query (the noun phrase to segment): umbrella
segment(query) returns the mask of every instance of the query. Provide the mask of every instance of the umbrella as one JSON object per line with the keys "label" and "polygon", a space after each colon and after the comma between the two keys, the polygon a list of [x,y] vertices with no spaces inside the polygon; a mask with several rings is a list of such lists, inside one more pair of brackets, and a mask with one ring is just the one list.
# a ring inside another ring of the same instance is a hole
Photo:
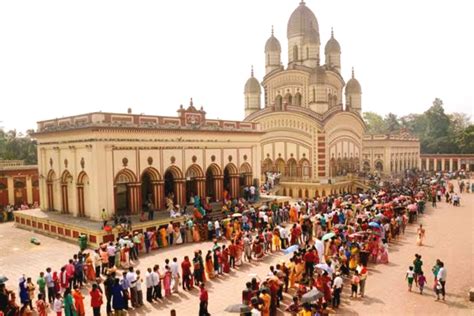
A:
{"label": "umbrella", "polygon": [[315,267],[327,272],[328,274],[332,273],[332,269],[325,263],[320,263],[315,266]]}
{"label": "umbrella", "polygon": [[335,233],[334,232],[330,232],[326,234],[322,237],[322,241],[326,241],[326,240],[330,239],[335,236]]}
{"label": "umbrella", "polygon": [[380,225],[376,222],[370,222],[368,225],[375,228],[380,228]]}
{"label": "umbrella", "polygon": [[251,308],[247,305],[243,304],[232,304],[234,305],[230,305],[225,308],[225,311],[231,313],[249,313],[251,312]]}
{"label": "umbrella", "polygon": [[2,275],[0,275],[0,284],[2,284],[8,281],[8,278],[6,276]]}
{"label": "umbrella", "polygon": [[324,253],[324,244],[321,240],[317,239],[315,239],[315,241],[314,245],[318,253],[318,255],[321,263],[323,261]]}
{"label": "umbrella", "polygon": [[325,294],[321,292],[315,288],[313,288],[302,296],[301,303],[310,303],[315,301],[323,297],[324,295]]}
{"label": "umbrella", "polygon": [[242,214],[238,213],[234,213],[232,216],[233,218],[242,217]]}
{"label": "umbrella", "polygon": [[283,250],[283,251],[285,255],[288,254],[295,252],[297,249],[298,251],[299,245],[293,245],[289,247]]}

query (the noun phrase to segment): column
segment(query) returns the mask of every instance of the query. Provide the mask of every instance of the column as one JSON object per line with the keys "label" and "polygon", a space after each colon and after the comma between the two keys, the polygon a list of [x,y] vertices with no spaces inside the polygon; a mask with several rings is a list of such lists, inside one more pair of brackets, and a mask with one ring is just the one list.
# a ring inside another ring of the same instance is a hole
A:
{"label": "column", "polygon": [[129,200],[130,212],[131,214],[135,214],[139,213],[141,206],[140,199],[140,193],[141,183],[130,183],[128,184],[129,196]]}
{"label": "column", "polygon": [[205,188],[206,178],[202,177],[204,178],[197,178],[195,179],[197,188],[197,192],[196,193],[201,199],[201,200],[205,199]]}
{"label": "column", "polygon": [[214,182],[213,180],[214,185],[214,189],[216,197],[216,201],[221,201],[223,197],[224,183],[224,176],[220,175],[218,176],[214,176]]}
{"label": "column", "polygon": [[186,205],[185,184],[185,179],[176,179],[174,182],[174,190],[176,197],[176,203],[183,207]]}
{"label": "column", "polygon": [[457,158],[457,170],[460,170],[461,168],[461,162],[459,158]]}
{"label": "column", "polygon": [[153,202],[155,209],[160,210],[164,207],[164,181],[162,180],[158,180],[156,181],[152,181],[153,189]]}
{"label": "column", "polygon": [[445,158],[442,158],[441,163],[441,170],[444,171],[445,169]]}
{"label": "column", "polygon": [[26,179],[26,186],[27,198],[26,202],[29,203],[33,204],[33,192],[32,181],[32,177],[30,176],[29,175]]}
{"label": "column", "polygon": [[452,172],[453,170],[453,158],[449,158],[449,172]]}
{"label": "column", "polygon": [[15,203],[15,194],[14,196],[15,190],[14,185],[14,181],[13,177],[9,176],[7,179],[8,196],[8,200],[9,204],[14,205]]}
{"label": "column", "polygon": [[427,171],[429,171],[430,166],[429,165],[429,158],[425,158],[425,166]]}
{"label": "column", "polygon": [[240,181],[239,176],[238,174],[234,174],[229,176],[230,178],[230,185],[231,183],[230,194],[232,198],[240,197],[239,196],[240,194],[239,189],[240,185],[239,187]]}
{"label": "column", "polygon": [[434,168],[433,169],[435,172],[439,170],[437,170],[437,165],[438,159],[436,158],[434,158]]}

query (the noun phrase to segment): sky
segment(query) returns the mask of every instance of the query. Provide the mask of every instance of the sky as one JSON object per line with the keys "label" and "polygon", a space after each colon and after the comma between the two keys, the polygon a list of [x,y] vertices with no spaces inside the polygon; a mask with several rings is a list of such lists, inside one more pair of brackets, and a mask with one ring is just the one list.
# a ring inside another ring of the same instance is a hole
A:
{"label": "sky", "polygon": [[[24,0],[20,1],[0,1],[0,127],[22,131],[36,127],[37,121],[97,111],[125,113],[129,107],[133,112],[154,115],[174,115],[181,104],[188,106],[191,96],[196,106],[203,106],[208,118],[243,120],[244,116],[244,86],[253,64],[256,78],[262,80],[264,73],[264,46],[273,26],[282,46],[282,63],[287,66],[287,45],[286,30],[289,17],[300,0],[251,0],[109,1]],[[436,97],[443,99],[447,112],[465,112],[473,117],[474,91],[474,43],[472,36],[474,25],[472,1],[404,0],[307,0],[306,5],[315,13],[319,24],[322,56],[332,28],[341,46],[342,76],[349,81],[352,66],[362,87],[362,111],[372,111],[384,115],[391,112],[401,115],[426,111]]]}

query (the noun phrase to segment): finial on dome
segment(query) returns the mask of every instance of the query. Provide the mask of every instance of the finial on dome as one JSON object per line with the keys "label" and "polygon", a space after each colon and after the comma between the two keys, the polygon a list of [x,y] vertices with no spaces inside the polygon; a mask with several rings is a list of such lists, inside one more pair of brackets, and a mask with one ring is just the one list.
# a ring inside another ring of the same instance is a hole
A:
{"label": "finial on dome", "polygon": [[193,106],[193,100],[194,99],[190,98],[190,106]]}
{"label": "finial on dome", "polygon": [[253,65],[251,65],[251,77],[254,77],[254,74]]}
{"label": "finial on dome", "polygon": [[333,27],[331,27],[331,38],[334,38],[334,34]]}
{"label": "finial on dome", "polygon": [[271,29],[271,36],[275,35],[274,34],[274,27],[272,24]]}
{"label": "finial on dome", "polygon": [[301,0],[300,5],[305,5],[305,4],[304,0]]}
{"label": "finial on dome", "polygon": [[354,75],[354,67],[352,67],[352,78],[356,77]]}

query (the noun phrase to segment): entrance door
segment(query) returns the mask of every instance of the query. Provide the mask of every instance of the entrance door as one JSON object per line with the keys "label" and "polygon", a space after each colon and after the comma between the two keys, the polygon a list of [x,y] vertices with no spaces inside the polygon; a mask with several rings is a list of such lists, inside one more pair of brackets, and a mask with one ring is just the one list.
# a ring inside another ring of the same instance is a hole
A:
{"label": "entrance door", "polygon": [[116,189],[116,209],[117,215],[127,215],[131,212],[129,210],[129,206],[128,189],[127,184],[117,184]]}

